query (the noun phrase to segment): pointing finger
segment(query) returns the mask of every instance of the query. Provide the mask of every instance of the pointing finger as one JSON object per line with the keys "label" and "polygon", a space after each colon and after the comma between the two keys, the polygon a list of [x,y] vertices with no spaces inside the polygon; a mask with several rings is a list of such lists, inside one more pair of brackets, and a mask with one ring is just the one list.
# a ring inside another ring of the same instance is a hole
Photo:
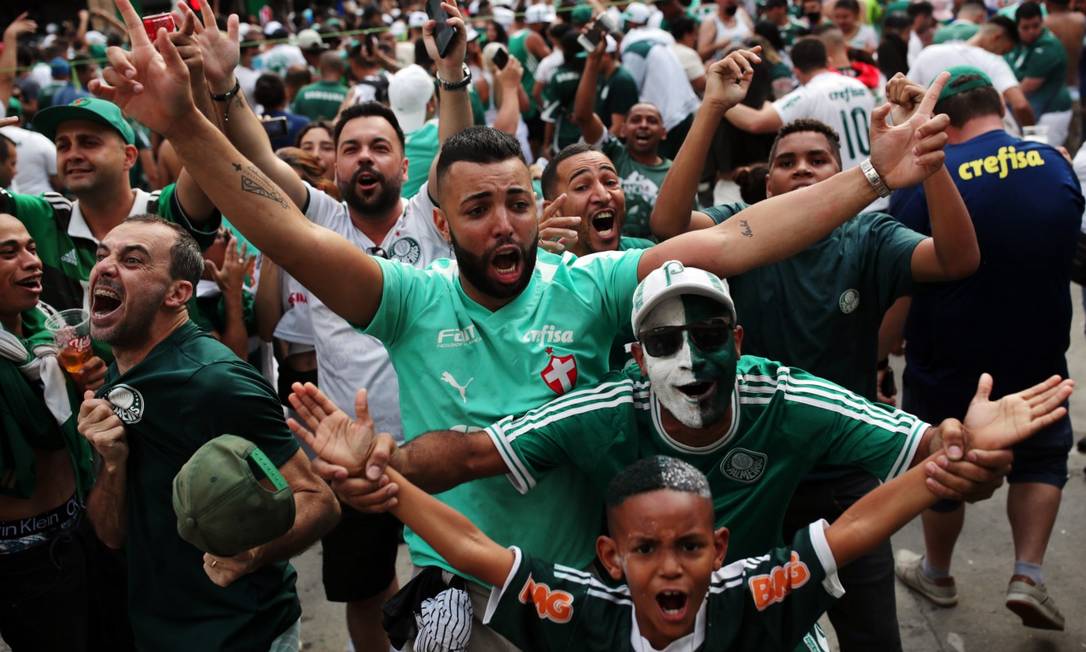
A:
{"label": "pointing finger", "polygon": [[948,81],[950,77],[949,73],[944,71],[937,76],[935,80],[929,88],[920,104],[917,114],[927,116],[933,113],[940,94]]}
{"label": "pointing finger", "polygon": [[152,44],[146,33],[143,27],[142,21],[133,7],[129,0],[114,0],[115,5],[121,14],[133,47],[146,47]]}

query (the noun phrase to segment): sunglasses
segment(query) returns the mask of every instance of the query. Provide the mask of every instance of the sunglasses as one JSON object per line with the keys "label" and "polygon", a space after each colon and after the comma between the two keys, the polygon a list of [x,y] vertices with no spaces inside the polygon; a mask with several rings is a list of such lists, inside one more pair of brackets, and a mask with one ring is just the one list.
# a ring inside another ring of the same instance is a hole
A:
{"label": "sunglasses", "polygon": [[671,326],[642,331],[638,338],[647,354],[654,357],[665,357],[675,354],[682,347],[684,331],[689,333],[694,345],[703,352],[717,351],[725,347],[732,333],[732,327],[728,320],[722,319],[714,319],[706,322],[701,322],[684,326]]}

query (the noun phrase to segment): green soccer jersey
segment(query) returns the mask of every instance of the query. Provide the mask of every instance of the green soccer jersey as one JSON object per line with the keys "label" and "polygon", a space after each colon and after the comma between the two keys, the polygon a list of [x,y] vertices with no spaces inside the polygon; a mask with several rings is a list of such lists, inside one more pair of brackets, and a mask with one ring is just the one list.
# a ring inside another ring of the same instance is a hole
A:
{"label": "green soccer jersey", "polygon": [[[645,457],[664,455],[684,460],[703,472],[711,485],[717,524],[731,528],[727,559],[740,559],[780,544],[783,515],[800,480],[814,467],[858,467],[885,481],[907,469],[928,425],[910,414],[873,404],[834,384],[800,370],[753,356],[743,356],[738,363],[736,390],[731,401],[732,426],[716,442],[700,448],[682,444],[668,435],[661,424],[659,403],[637,366],[628,366],[596,386],[578,390],[518,417],[507,416],[486,429],[509,469],[508,479],[518,491],[530,493],[554,469],[576,467],[589,476],[601,493],[611,479],[630,464]],[[597,533],[589,530],[580,535],[591,542]]]}
{"label": "green soccer jersey", "polygon": [[542,113],[542,120],[555,124],[554,134],[555,142],[555,149],[559,151],[566,146],[576,143],[581,139],[581,131],[573,122],[572,115],[576,92],[581,78],[581,72],[563,64],[555,72],[544,88],[542,96],[544,103]]}
{"label": "green soccer jersey", "polygon": [[[878,333],[885,311],[899,298],[913,292],[911,261],[916,246],[926,238],[883,213],[866,213],[853,218],[804,251],[785,260],[751,270],[728,281],[740,324],[744,327],[743,352],[779,360],[796,365],[874,401],[876,395],[876,370],[878,354]],[[746,207],[745,203],[712,207],[704,212],[719,224]]]}
{"label": "green soccer jersey", "polygon": [[[824,534],[825,522],[817,522],[797,532],[790,547],[781,547],[727,565],[712,573],[709,590],[697,614],[693,632],[669,644],[666,650],[699,652],[762,651],[802,649],[815,651],[829,649],[815,623],[844,591],[837,576],[836,564]],[[628,586],[607,586],[581,570],[533,558],[514,548],[515,562],[504,586],[493,588],[483,621],[525,652],[561,651],[609,652],[615,650],[656,650],[640,633]]]}
{"label": "green soccer jersey", "polygon": [[639,100],[640,94],[636,82],[628,70],[620,65],[616,67],[609,77],[599,76],[597,82],[597,90],[595,106],[595,111],[607,129],[611,128],[613,114],[625,115]]}
{"label": "green soccer jersey", "polygon": [[440,150],[438,123],[437,118],[423,123],[423,126],[405,135],[405,155],[408,160],[408,177],[401,190],[401,195],[405,200],[415,196],[423,184],[427,181],[431,165]]}
{"label": "green soccer jersey", "polygon": [[338,112],[349,91],[348,87],[338,82],[321,80],[303,87],[298,91],[290,108],[291,112],[307,117],[310,121],[329,120],[334,119]]}
{"label": "green soccer jersey", "polygon": [[933,37],[933,44],[939,44],[949,42],[961,41],[962,42],[967,41],[979,31],[980,26],[973,22],[962,20],[956,20],[948,25],[942,26],[937,29]]}
{"label": "green soccer jersey", "polygon": [[508,53],[518,59],[523,68],[522,85],[529,98],[529,108],[524,113],[524,118],[528,119],[535,115],[538,109],[533,94],[535,79],[534,74],[539,64],[539,60],[526,48],[526,39],[532,33],[530,29],[525,28],[509,36],[508,41]]}
{"label": "green soccer jersey", "polygon": [[623,143],[606,132],[599,148],[612,160],[621,179],[625,198],[626,213],[622,231],[623,235],[646,239],[654,237],[650,228],[650,220],[659,190],[672,165],[672,160],[664,158],[657,165],[645,165],[634,160]]}
{"label": "green soccer jersey", "polygon": [[160,343],[139,364],[120,375],[113,364],[96,396],[109,400],[125,427],[129,449],[125,498],[127,529],[124,551],[128,561],[129,610],[138,649],[170,651],[242,649],[267,650],[273,640],[301,616],[295,588],[296,573],[288,562],[272,563],[222,589],[210,582],[202,567],[202,552],[179,537],[171,499],[173,477],[201,445],[222,434],[234,434],[255,442],[277,467],[282,467],[299,448],[286,426],[276,393],[253,367],[238,359],[229,349],[188,321]]}
{"label": "green soccer jersey", "polygon": [[[384,285],[379,309],[365,332],[384,343],[400,381],[400,402],[404,436],[409,441],[423,432],[453,428],[478,430],[511,413],[523,413],[577,387],[594,385],[607,373],[609,348],[618,333],[628,333],[640,251],[598,253],[579,258],[568,253],[560,257],[540,250],[530,283],[512,302],[493,312],[481,306],[464,293],[455,261],[441,259],[424,270],[379,258]],[[569,467],[550,476],[542,483],[547,489],[522,497],[500,477],[470,482],[438,495],[439,499],[464,513],[486,534],[503,545],[519,544],[531,553],[583,568],[594,558],[593,542],[583,533],[600,531],[602,497],[583,473]],[[451,567],[413,532],[405,533],[415,565]],[[538,519],[528,515],[561,513],[561,519]]]}
{"label": "green soccer jersey", "polygon": [[1038,39],[1031,44],[1019,43],[1005,58],[1019,80],[1030,78],[1040,78],[1045,81],[1037,90],[1026,95],[1034,112],[1038,117],[1046,113],[1066,111],[1071,109],[1071,98],[1066,86],[1067,54],[1061,42],[1046,28]]}
{"label": "green soccer jersey", "polygon": [[[35,241],[44,271],[42,300],[59,310],[87,307],[86,290],[90,272],[96,262],[95,256],[98,243],[80,212],[78,201],[72,202],[59,193],[49,192],[38,196],[14,194],[0,188],[0,212],[12,214],[21,221]],[[176,198],[175,185],[171,184],[159,191],[149,193],[135,188],[133,205],[129,215],[152,213],[179,224],[191,233],[204,249],[213,243],[221,219],[217,213],[211,220],[196,227],[192,224]]]}

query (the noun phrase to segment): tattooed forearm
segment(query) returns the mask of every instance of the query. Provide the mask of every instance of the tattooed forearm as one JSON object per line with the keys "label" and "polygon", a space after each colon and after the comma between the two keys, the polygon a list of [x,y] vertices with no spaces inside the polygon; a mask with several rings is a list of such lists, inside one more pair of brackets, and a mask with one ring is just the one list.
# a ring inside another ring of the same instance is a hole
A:
{"label": "tattooed forearm", "polygon": [[276,185],[254,166],[250,165],[246,166],[242,169],[240,165],[235,163],[233,168],[241,174],[241,189],[246,192],[264,197],[277,203],[284,208],[290,208],[291,206]]}
{"label": "tattooed forearm", "polygon": [[745,237],[753,237],[753,233],[748,221],[744,219],[739,221],[741,228],[741,234]]}

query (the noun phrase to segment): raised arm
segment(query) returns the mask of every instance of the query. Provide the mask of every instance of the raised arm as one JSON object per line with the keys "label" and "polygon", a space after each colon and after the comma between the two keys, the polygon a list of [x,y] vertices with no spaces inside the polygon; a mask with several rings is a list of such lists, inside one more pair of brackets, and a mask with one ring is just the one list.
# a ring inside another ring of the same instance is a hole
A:
{"label": "raised arm", "polygon": [[495,71],[495,85],[494,92],[498,107],[498,111],[493,124],[493,128],[515,136],[519,125],[522,110],[521,99],[523,92],[522,80],[523,69],[518,59],[510,56],[505,68]]}
{"label": "raised arm", "polygon": [[276,184],[243,155],[196,109],[190,92],[188,72],[176,48],[161,29],[153,46],[129,0],[115,0],[127,25],[132,45],[131,53],[112,47],[108,52],[111,66],[103,72],[103,81],[92,81],[92,92],[118,104],[124,112],[167,137],[173,144],[182,163],[212,201],[257,248],[276,260],[279,264],[342,317],[359,326],[367,326],[379,306],[382,290],[382,275],[378,264],[342,237],[310,223]]}
{"label": "raised arm", "polygon": [[1010,107],[1014,117],[1020,126],[1030,126],[1036,124],[1036,116],[1021,87],[1019,86],[1013,86],[1005,90],[1003,94],[1005,100]]}
{"label": "raised arm", "polygon": [[743,131],[759,134],[773,133],[779,130],[783,125],[780,115],[770,102],[765,102],[761,107],[757,109],[738,103],[725,114],[726,119],[732,124]]}
{"label": "raised arm", "polygon": [[[464,77],[464,63],[466,55],[466,27],[456,2],[442,2],[442,7],[449,16],[446,24],[455,31],[452,43],[443,59],[439,55],[434,34],[437,22],[431,19],[423,26],[423,40],[430,58],[434,61],[438,77],[447,82],[460,82]],[[443,85],[439,84],[439,139],[442,144],[453,136],[473,125],[473,118],[467,86],[451,91],[445,89]],[[432,192],[436,192],[436,158],[430,169],[429,182]]]}
{"label": "raised arm", "polygon": [[[755,267],[777,261],[803,250],[858,213],[878,196],[860,166],[839,173],[820,183],[759,202],[723,223],[696,233],[683,234],[645,251],[639,263],[639,278],[671,259],[710,271],[722,277],[737,275]],[[872,154],[870,162],[884,184],[891,189],[910,186],[920,182],[942,167],[948,119],[945,115],[932,117],[932,109],[948,75],[942,73],[926,94],[917,112],[905,123],[890,127],[885,120],[891,109],[889,104],[878,107],[872,115]],[[740,59],[745,74],[752,74],[749,62]]]}
{"label": "raised arm", "polygon": [[589,53],[576,91],[572,119],[574,123],[580,130],[584,141],[592,146],[597,143],[603,138],[605,131],[605,126],[600,118],[595,112],[595,103],[599,70],[602,57],[606,48],[606,38],[600,40],[593,52]]}
{"label": "raised arm", "polygon": [[705,97],[695,116],[694,122],[660,188],[650,221],[650,229],[662,241],[690,231],[712,227],[715,223],[708,215],[692,210],[698,183],[716,130],[724,114],[732,107],[740,103],[748,91],[753,73],[741,66],[738,59],[743,59],[752,65],[759,61],[760,46],[750,50],[737,50],[708,68]]}
{"label": "raised arm", "polygon": [[[20,35],[35,32],[37,28],[37,23],[27,17],[29,12],[23,12],[4,29],[3,36],[3,50],[0,54],[0,107],[7,107],[13,91],[17,65],[17,55],[18,39]],[[0,108],[0,114],[5,112]]]}

